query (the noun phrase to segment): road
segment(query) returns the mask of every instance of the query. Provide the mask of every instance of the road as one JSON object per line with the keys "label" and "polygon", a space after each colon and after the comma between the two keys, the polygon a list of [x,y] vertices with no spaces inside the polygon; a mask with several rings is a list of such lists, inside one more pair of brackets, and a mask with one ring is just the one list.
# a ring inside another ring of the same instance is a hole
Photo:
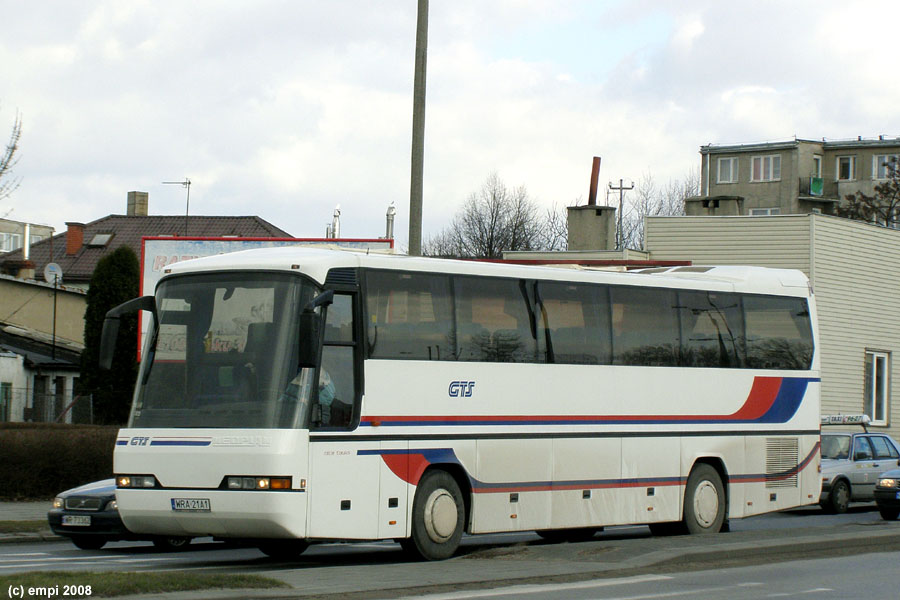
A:
{"label": "road", "polygon": [[[409,562],[393,542],[315,545],[295,561],[275,561],[253,548],[230,547],[208,539],[195,541],[186,552],[164,553],[145,543],[112,543],[98,551],[80,551],[68,542],[0,545],[0,574],[7,575],[39,570],[148,571],[183,569],[211,572],[252,573],[284,580],[298,591],[290,593],[324,596],[338,594],[367,598],[415,596],[426,598],[485,598],[485,587],[511,588],[508,597],[596,598],[645,598],[689,596],[693,598],[742,598],[803,591],[832,598],[855,583],[844,575],[847,560],[860,561],[860,570],[852,573],[871,586],[894,585],[892,568],[868,569],[867,565],[900,558],[900,522],[884,522],[873,507],[855,508],[845,515],[827,515],[815,508],[732,521],[731,532],[713,536],[652,537],[646,527],[611,527],[590,541],[576,544],[551,544],[530,533],[466,537],[458,557],[438,563]],[[823,571],[820,579],[807,577],[813,566],[778,568],[774,565],[807,558]],[[833,583],[835,570],[843,573],[838,583]],[[541,588],[549,581],[561,588]],[[520,586],[537,586],[523,591]],[[710,576],[702,572],[715,569]]]}

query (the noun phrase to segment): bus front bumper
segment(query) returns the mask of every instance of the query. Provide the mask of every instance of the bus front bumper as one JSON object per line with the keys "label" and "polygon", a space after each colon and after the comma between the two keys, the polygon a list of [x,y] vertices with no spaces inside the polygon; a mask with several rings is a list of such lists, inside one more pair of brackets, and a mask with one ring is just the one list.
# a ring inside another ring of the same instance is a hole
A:
{"label": "bus front bumper", "polygon": [[211,536],[224,538],[285,539],[306,537],[307,493],[298,490],[284,491],[117,489],[116,494],[120,514],[126,527],[134,533],[173,536]]}

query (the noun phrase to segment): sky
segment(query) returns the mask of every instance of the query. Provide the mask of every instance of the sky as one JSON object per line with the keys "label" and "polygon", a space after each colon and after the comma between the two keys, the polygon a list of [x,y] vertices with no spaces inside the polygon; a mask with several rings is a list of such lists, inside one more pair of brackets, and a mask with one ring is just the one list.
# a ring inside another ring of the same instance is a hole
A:
{"label": "sky", "polygon": [[[341,206],[341,237],[383,237],[388,206],[396,205],[395,235],[399,249],[407,246],[416,16],[416,0],[274,0],[238,1],[104,0],[18,2],[0,0],[0,138],[7,139],[17,113],[23,121],[15,176],[22,181],[12,197],[0,202],[0,217],[52,226],[62,233],[69,221],[87,223],[111,214],[125,214],[128,190],[148,191],[151,215],[257,215],[296,237],[323,237],[336,207]],[[429,12],[424,172],[423,239],[438,233],[493,172],[509,186],[523,186],[542,209],[586,203],[593,156],[601,156],[600,185],[651,177],[661,185],[700,169],[700,146],[775,140],[900,136],[900,79],[891,76],[900,3],[889,0],[850,1],[480,0],[431,0]],[[189,208],[185,187],[162,182],[191,180]]]}

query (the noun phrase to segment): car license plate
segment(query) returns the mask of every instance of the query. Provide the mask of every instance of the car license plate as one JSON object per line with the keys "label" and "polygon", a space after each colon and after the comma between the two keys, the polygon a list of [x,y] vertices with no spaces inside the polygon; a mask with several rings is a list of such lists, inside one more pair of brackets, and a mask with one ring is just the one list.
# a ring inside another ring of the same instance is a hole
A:
{"label": "car license plate", "polygon": [[900,492],[897,492],[895,498],[896,496],[896,499],[900,500]]}
{"label": "car license plate", "polygon": [[67,526],[89,527],[91,524],[91,517],[88,515],[62,515],[62,525]]}
{"label": "car license plate", "polygon": [[210,503],[209,499],[199,498],[172,498],[171,501],[172,510],[178,511],[210,512]]}

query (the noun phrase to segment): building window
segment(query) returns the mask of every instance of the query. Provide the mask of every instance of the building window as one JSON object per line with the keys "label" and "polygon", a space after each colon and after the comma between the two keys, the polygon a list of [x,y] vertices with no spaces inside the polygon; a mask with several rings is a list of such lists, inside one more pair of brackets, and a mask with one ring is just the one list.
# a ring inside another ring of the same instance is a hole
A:
{"label": "building window", "polygon": [[837,181],[850,181],[855,179],[855,156],[839,156],[836,160],[836,165]]}
{"label": "building window", "polygon": [[867,350],[865,357],[864,398],[864,411],[870,418],[873,425],[887,425],[888,411],[888,401],[889,357],[888,353]]}
{"label": "building window", "polygon": [[822,178],[822,157],[819,155],[813,155],[813,170],[812,177]]}
{"label": "building window", "polygon": [[738,157],[731,157],[729,158],[719,158],[717,162],[717,183],[736,183],[738,180]]}
{"label": "building window", "polygon": [[780,208],[754,208],[749,210],[749,216],[764,216],[777,215],[781,214]]}
{"label": "building window", "polygon": [[7,252],[16,250],[22,247],[22,238],[21,234],[15,233],[0,233],[0,252]]}
{"label": "building window", "polygon": [[751,182],[778,181],[781,177],[781,155],[769,155],[767,156],[760,156],[752,157],[751,162],[752,167],[751,172]]}
{"label": "building window", "polygon": [[884,180],[888,179],[891,175],[892,169],[896,168],[898,160],[898,154],[891,154],[889,155],[875,155],[873,158],[873,179]]}

